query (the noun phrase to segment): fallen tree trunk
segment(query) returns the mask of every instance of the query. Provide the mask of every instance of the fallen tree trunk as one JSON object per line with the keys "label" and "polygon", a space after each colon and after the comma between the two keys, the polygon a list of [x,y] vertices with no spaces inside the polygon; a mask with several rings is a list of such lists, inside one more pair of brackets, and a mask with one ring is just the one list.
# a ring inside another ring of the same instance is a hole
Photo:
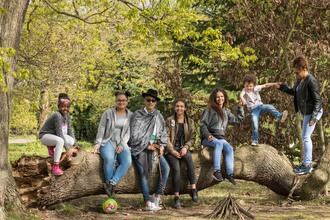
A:
{"label": "fallen tree trunk", "polygon": [[[51,174],[51,165],[54,158],[43,158],[35,156],[23,156],[13,164],[12,168],[14,177],[18,186],[19,191],[26,206],[36,206],[45,207],[64,201],[90,195],[104,194],[103,184],[104,180],[103,167],[103,160],[99,154],[94,155],[84,151],[75,153],[71,162],[64,160],[59,164],[64,173],[62,176],[55,176]],[[287,195],[291,193],[295,196],[300,196],[305,199],[310,199],[315,198],[323,187],[328,181],[328,177],[322,172],[322,178],[319,178],[318,184],[309,185],[307,189],[304,183],[306,178],[310,179],[312,175],[318,175],[318,170],[307,176],[297,176],[293,173],[291,163],[285,155],[269,145],[260,145],[256,148],[249,145],[243,145],[242,147],[235,150],[234,178],[256,182],[267,187],[278,194]],[[203,149],[192,153],[195,168],[196,178],[196,186],[199,191],[219,183],[212,178],[213,170],[213,148],[207,147]],[[134,194],[141,193],[139,173],[133,164],[116,187],[116,193]],[[181,172],[181,179],[180,194],[190,193],[190,188],[185,165],[186,164],[182,163]],[[153,160],[155,164],[149,176],[150,193],[154,193],[157,180],[159,175],[157,171],[157,160]],[[165,188],[165,194],[173,194],[172,181],[171,172]],[[225,164],[222,162],[222,173],[225,177]],[[293,192],[290,191],[294,188]]]}

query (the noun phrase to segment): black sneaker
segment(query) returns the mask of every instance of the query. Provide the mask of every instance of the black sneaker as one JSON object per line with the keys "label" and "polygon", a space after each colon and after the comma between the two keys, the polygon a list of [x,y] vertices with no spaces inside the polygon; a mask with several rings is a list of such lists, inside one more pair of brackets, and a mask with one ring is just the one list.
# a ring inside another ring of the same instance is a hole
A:
{"label": "black sneaker", "polygon": [[195,202],[199,202],[198,194],[197,193],[197,189],[191,189],[190,195],[194,203]]}
{"label": "black sneaker", "polygon": [[231,174],[227,175],[227,177],[225,178],[225,182],[226,181],[234,185],[236,185],[236,183],[234,179],[233,174]]}
{"label": "black sneaker", "polygon": [[177,209],[181,209],[180,200],[180,198],[179,197],[175,197],[174,199],[174,203],[173,208]]}
{"label": "black sneaker", "polygon": [[108,183],[103,183],[105,189],[107,194],[108,194],[109,198],[110,197],[115,195],[115,185],[114,185],[110,182]]}
{"label": "black sneaker", "polygon": [[223,180],[223,176],[222,178],[221,171],[219,170],[215,170],[213,174],[213,178],[220,182],[224,181]]}

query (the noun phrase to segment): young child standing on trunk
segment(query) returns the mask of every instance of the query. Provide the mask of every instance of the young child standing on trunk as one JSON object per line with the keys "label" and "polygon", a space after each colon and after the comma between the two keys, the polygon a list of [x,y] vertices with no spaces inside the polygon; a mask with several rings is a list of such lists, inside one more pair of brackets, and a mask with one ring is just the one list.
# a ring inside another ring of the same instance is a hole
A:
{"label": "young child standing on trunk", "polygon": [[40,143],[47,146],[49,155],[54,157],[54,162],[52,168],[52,172],[56,175],[62,175],[63,173],[59,167],[59,163],[63,147],[65,147],[66,151],[66,157],[71,159],[73,152],[71,146],[81,151],[81,148],[77,145],[71,126],[69,110],[70,110],[71,102],[67,94],[63,93],[60,93],[58,99],[58,110],[48,118],[42,127],[39,134]]}
{"label": "young child standing on trunk", "polygon": [[268,83],[261,85],[257,85],[257,79],[255,75],[251,74],[246,74],[243,79],[243,83],[244,87],[240,95],[241,100],[243,105],[247,105],[247,107],[250,113],[252,124],[252,141],[251,145],[258,145],[258,137],[259,119],[260,115],[269,112],[271,113],[282,122],[286,120],[288,113],[286,110],[281,114],[273,105],[265,104],[262,103],[261,98],[259,92],[261,89],[277,85],[277,83]]}

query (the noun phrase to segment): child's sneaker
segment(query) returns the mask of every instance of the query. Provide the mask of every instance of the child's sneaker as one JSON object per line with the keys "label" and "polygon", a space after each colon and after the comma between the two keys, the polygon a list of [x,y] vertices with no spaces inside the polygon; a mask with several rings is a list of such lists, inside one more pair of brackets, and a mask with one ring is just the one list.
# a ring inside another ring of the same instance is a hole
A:
{"label": "child's sneaker", "polygon": [[252,140],[252,141],[251,145],[254,146],[258,145],[258,141],[256,140]]}
{"label": "child's sneaker", "polygon": [[313,165],[311,162],[311,164],[307,166],[302,164],[301,166],[293,170],[294,173],[298,175],[304,175],[310,173],[315,169],[313,169]]}
{"label": "child's sneaker", "polygon": [[223,176],[222,178],[221,171],[219,170],[215,170],[213,174],[213,178],[220,182],[224,181],[223,180]]}
{"label": "child's sneaker", "polygon": [[160,197],[156,197],[155,194],[155,192],[152,196],[152,201],[158,208],[160,204],[162,204],[161,198]]}
{"label": "child's sneaker", "polygon": [[227,177],[225,178],[225,182],[226,181],[234,185],[236,185],[236,183],[234,179],[233,174],[231,174],[227,175]]}
{"label": "child's sneaker", "polygon": [[146,211],[157,211],[161,210],[161,208],[156,206],[154,203],[150,202],[146,207]]}
{"label": "child's sneaker", "polygon": [[47,146],[48,150],[48,154],[52,157],[54,157],[54,150],[55,146]]}
{"label": "child's sneaker", "polygon": [[288,113],[286,110],[282,113],[281,123],[282,123],[286,120]]}
{"label": "child's sneaker", "polygon": [[52,167],[52,172],[56,175],[62,175],[63,173],[61,169],[59,167],[59,163],[54,163]]}

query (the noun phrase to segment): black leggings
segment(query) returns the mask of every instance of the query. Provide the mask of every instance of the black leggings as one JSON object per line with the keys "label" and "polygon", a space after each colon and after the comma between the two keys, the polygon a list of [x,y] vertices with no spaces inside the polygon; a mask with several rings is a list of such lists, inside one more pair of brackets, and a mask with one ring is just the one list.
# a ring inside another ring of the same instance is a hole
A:
{"label": "black leggings", "polygon": [[183,160],[186,164],[188,177],[190,184],[195,184],[195,175],[194,166],[191,154],[189,150],[187,150],[187,153],[180,159],[177,158],[170,153],[168,153],[165,157],[167,161],[170,166],[172,173],[172,180],[174,191],[175,192],[179,192],[180,188],[180,161]]}

